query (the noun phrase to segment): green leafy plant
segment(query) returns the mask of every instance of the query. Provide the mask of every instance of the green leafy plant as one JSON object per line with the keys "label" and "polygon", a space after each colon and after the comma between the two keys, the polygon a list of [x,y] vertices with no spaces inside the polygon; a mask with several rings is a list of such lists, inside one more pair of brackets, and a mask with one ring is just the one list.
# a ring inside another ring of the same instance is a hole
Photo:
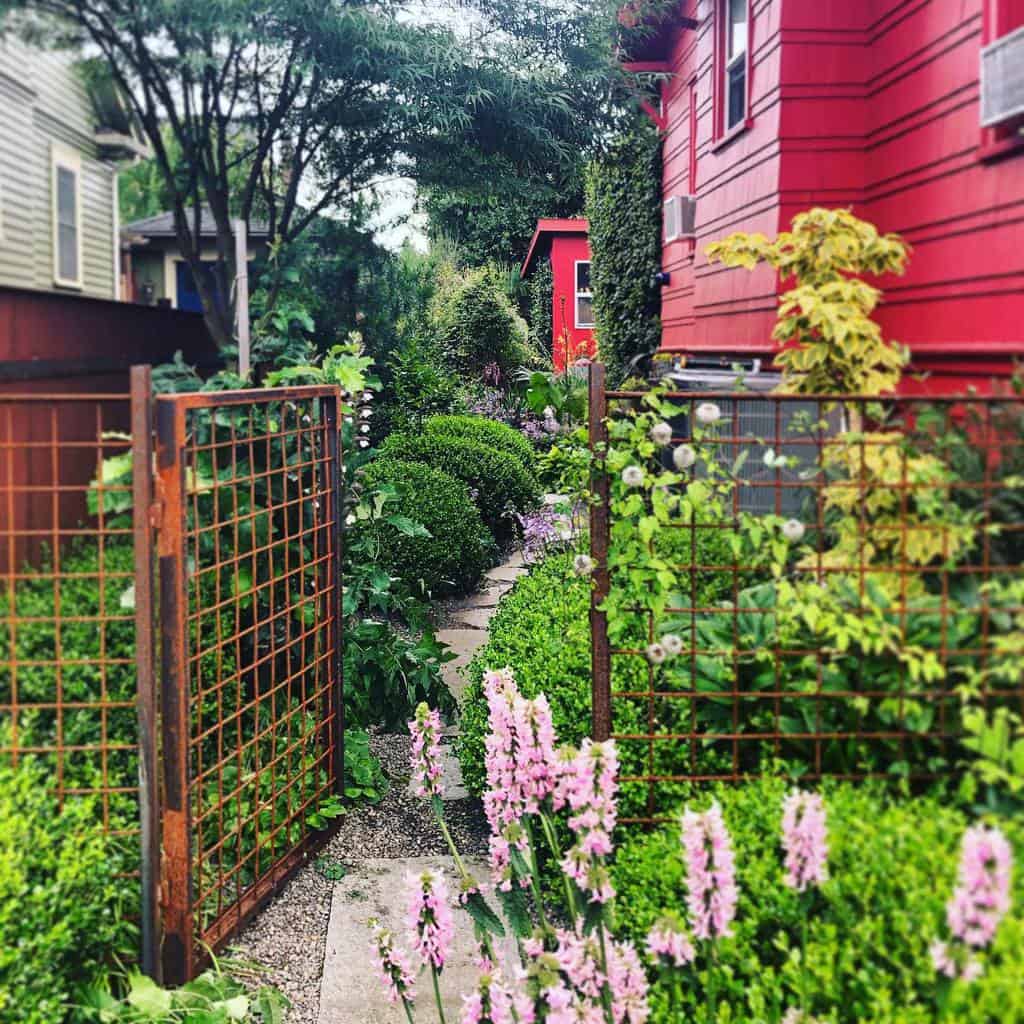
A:
{"label": "green leafy plant", "polygon": [[131,958],[136,948],[136,929],[128,922],[137,905],[138,893],[136,882],[118,876],[132,864],[113,840],[105,839],[97,827],[101,812],[93,799],[73,799],[60,808],[52,790],[53,776],[42,764],[26,758],[15,768],[0,765],[0,1021],[21,1024],[55,1024],[66,1019],[82,988],[99,981],[113,957]]}
{"label": "green leafy plant", "polygon": [[615,139],[606,152],[588,167],[586,175],[586,214],[589,226],[588,237],[592,253],[591,278],[596,335],[600,356],[607,366],[609,380],[616,385],[629,375],[631,366],[640,358],[654,353],[660,343],[660,286],[654,279],[661,265],[661,198],[662,162],[660,137],[646,117],[640,117],[625,134]]}
{"label": "green leafy plant", "polygon": [[875,395],[895,389],[908,358],[905,349],[883,339],[878,324],[870,318],[882,294],[855,275],[903,274],[910,249],[896,234],[880,235],[873,225],[854,216],[849,210],[815,207],[794,217],[791,230],[770,241],[761,233],[736,233],[707,247],[708,261],[752,270],[762,261],[775,269],[783,280],[794,278],[795,286],[780,297],[778,321],[772,336],[784,348],[774,359],[783,372],[782,390],[793,393]]}
{"label": "green leafy plant", "polygon": [[538,484],[532,472],[523,468],[514,456],[466,437],[429,433],[418,437],[399,434],[392,434],[380,449],[382,458],[401,461],[422,463],[462,481],[469,489],[484,522],[498,539],[506,539],[514,532],[517,514],[536,506],[540,497]]}
{"label": "green leafy plant", "polygon": [[259,973],[248,964],[215,959],[213,967],[178,989],[165,989],[138,972],[130,972],[123,981],[127,992],[121,997],[113,994],[107,986],[97,986],[87,993],[82,1009],[85,1019],[96,1024],[236,1024],[284,1024],[289,1002],[279,991],[265,984],[256,988],[245,984],[245,979],[255,979]]}
{"label": "green leafy plant", "polygon": [[[933,1024],[937,978],[928,947],[945,923],[945,904],[956,881],[959,841],[970,820],[943,794],[900,798],[876,785],[837,783],[824,786],[829,832],[828,880],[820,888],[815,912],[807,917],[801,895],[784,883],[778,850],[782,800],[788,785],[774,777],[691,794],[702,806],[711,795],[719,801],[733,841],[739,896],[732,937],[721,941],[718,965],[720,1024],[778,1024],[788,1007],[799,1006],[803,984],[810,1016],[840,1024]],[[673,823],[651,832],[636,832],[624,838],[612,870],[618,894],[618,928],[640,945],[654,922],[685,905],[687,892],[678,824]],[[1002,923],[979,980],[955,993],[954,1019],[972,1024],[1024,1019],[1024,993],[1020,985],[1024,920],[1015,910]],[[681,1019],[706,1020],[705,968],[701,967],[684,979],[679,1010],[669,1012],[670,990],[659,982],[652,993],[653,1021],[672,1024]],[[1024,834],[1017,820],[999,821],[1020,856],[1024,851]],[[1014,881],[1014,906],[1019,908],[1024,897],[1024,877],[1017,871]],[[807,929],[806,960],[800,958],[801,934]]]}
{"label": "green leafy plant", "polygon": [[444,473],[422,464],[379,458],[363,471],[360,483],[367,490],[385,484],[394,488],[399,497],[398,509],[411,521],[423,527],[426,534],[407,530],[389,523],[369,520],[358,521],[350,528],[353,534],[368,532],[367,542],[375,547],[377,564],[418,593],[438,596],[466,591],[475,586],[495,558],[494,542],[482,521],[464,484]]}
{"label": "green leafy plant", "polygon": [[373,754],[370,748],[369,735],[365,730],[347,728],[344,739],[345,788],[345,796],[350,799],[368,801],[375,804],[385,797],[390,783],[382,770],[380,762]]}

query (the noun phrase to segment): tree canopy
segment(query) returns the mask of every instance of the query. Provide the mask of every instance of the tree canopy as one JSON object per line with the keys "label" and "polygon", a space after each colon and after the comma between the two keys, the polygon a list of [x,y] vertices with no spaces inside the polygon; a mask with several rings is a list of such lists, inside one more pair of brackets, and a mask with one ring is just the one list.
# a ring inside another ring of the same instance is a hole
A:
{"label": "tree canopy", "polygon": [[[230,295],[234,274],[232,217],[266,219],[272,247],[295,242],[322,214],[344,208],[391,174],[409,175],[426,183],[469,189],[483,180],[488,159],[506,160],[519,176],[546,175],[578,158],[580,145],[607,104],[606,77],[612,56],[593,45],[608,9],[574,0],[464,0],[450,9],[442,4],[427,6],[403,0],[0,0],[0,15],[12,15],[21,30],[52,45],[78,45],[104,59],[152,147],[184,259],[191,265],[213,337],[226,346],[233,335],[233,311],[215,302],[215,294]],[[200,270],[199,214],[207,206],[216,227],[218,288]]]}

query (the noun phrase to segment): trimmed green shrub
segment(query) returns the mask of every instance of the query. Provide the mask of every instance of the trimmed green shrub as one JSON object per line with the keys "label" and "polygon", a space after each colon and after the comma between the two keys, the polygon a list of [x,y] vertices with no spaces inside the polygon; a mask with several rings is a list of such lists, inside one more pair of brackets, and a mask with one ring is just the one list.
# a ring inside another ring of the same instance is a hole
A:
{"label": "trimmed green shrub", "polygon": [[655,352],[660,342],[660,288],[653,279],[661,264],[661,150],[659,136],[644,117],[632,131],[615,140],[606,154],[588,166],[586,178],[586,212],[592,256],[591,279],[596,334],[600,355],[608,369],[609,382],[616,385],[629,373],[629,363],[637,356]]}
{"label": "trimmed green shrub", "polygon": [[381,447],[382,457],[409,462],[423,463],[448,474],[467,485],[485,523],[497,538],[509,537],[515,529],[515,514],[535,506],[540,498],[539,486],[533,474],[524,469],[514,457],[490,446],[471,439],[438,434],[429,434],[416,437],[405,434],[392,434]]}
{"label": "trimmed green shrub", "polygon": [[116,955],[127,961],[136,954],[134,928],[121,920],[120,909],[134,910],[134,883],[115,878],[125,868],[112,845],[98,830],[102,812],[91,800],[69,800],[61,811],[49,787],[52,777],[34,761],[23,761],[18,768],[0,767],[0,1021],[23,1024],[57,1024],[65,1019],[81,989],[97,982]]}
{"label": "trimmed green shrub", "polygon": [[456,372],[469,379],[478,379],[486,365],[496,363],[504,376],[525,360],[526,325],[513,307],[496,273],[490,267],[469,271],[446,282],[439,290],[430,307],[430,318],[432,331],[447,361]]}
{"label": "trimmed green shrub", "polygon": [[435,415],[426,420],[423,428],[427,434],[467,438],[489,446],[517,458],[524,470],[533,473],[536,459],[536,452],[528,439],[511,426],[482,416],[462,415]]}
{"label": "trimmed green shrub", "polygon": [[[833,1024],[931,1024],[935,1019],[933,996],[936,974],[929,957],[928,944],[944,933],[945,907],[956,881],[960,839],[969,822],[940,795],[900,800],[887,795],[880,787],[834,783],[824,786],[829,826],[829,878],[806,914],[800,896],[784,884],[780,845],[781,804],[788,785],[779,779],[766,779],[715,790],[733,839],[740,897],[733,937],[719,941],[719,1020],[745,1024],[778,1021],[787,1008],[799,1005],[801,929],[807,919],[808,1015]],[[618,851],[612,877],[618,893],[618,934],[642,944],[649,927],[667,910],[685,914],[686,891],[678,825],[670,825],[653,832],[629,835]],[[988,954],[982,979],[953,996],[949,1019],[966,1024],[1024,1020],[1024,920],[1019,909],[1024,903],[1024,871],[1015,875],[1014,912],[1004,920]],[[684,985],[682,1009],[670,1019],[666,992],[655,986],[653,1021],[702,1020],[707,997],[705,960]],[[1001,822],[1019,858],[1024,855],[1024,827],[1008,820]],[[698,806],[707,806],[709,794],[703,793]]]}
{"label": "trimmed green shrub", "polygon": [[465,592],[475,587],[487,569],[495,563],[496,551],[494,541],[482,521],[465,484],[443,472],[418,462],[407,462],[389,458],[378,458],[363,471],[362,480],[367,487],[391,485],[399,494],[398,512],[415,524],[420,524],[430,534],[405,530],[385,521],[357,524],[351,529],[372,531],[380,565],[412,589],[436,596]]}

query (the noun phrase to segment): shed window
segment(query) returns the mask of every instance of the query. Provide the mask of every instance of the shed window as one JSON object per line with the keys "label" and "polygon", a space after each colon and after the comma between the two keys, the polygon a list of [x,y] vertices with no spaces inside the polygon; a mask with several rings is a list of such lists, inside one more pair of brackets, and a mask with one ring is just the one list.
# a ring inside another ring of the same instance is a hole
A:
{"label": "shed window", "polygon": [[52,160],[54,279],[58,285],[81,288],[82,280],[81,210],[80,191],[80,160],[75,152],[54,147]]}
{"label": "shed window", "polygon": [[580,328],[590,328],[594,327],[594,321],[590,275],[591,265],[589,261],[576,261],[575,266],[575,327]]}
{"label": "shed window", "polygon": [[747,82],[748,20],[748,0],[723,0],[725,15],[724,37],[725,51],[723,91],[725,99],[724,110],[724,126],[726,133],[745,120],[747,115]]}

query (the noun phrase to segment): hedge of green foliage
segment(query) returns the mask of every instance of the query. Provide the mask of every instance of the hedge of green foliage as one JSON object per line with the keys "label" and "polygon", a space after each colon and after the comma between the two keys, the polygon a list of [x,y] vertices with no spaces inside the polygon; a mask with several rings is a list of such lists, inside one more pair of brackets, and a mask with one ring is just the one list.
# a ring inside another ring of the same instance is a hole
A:
{"label": "hedge of green foliage", "polygon": [[456,437],[463,437],[484,444],[513,456],[528,473],[533,473],[537,454],[530,442],[517,430],[507,424],[480,416],[464,415],[435,415],[426,420],[423,427],[427,434]]}
{"label": "hedge of green foliage", "polygon": [[[898,799],[865,784],[834,783],[825,787],[830,849],[829,876],[807,916],[809,1014],[832,1024],[930,1024],[936,1019],[933,997],[936,974],[929,957],[928,944],[943,933],[946,903],[956,882],[959,842],[968,822],[946,797],[937,795]],[[720,941],[719,1020],[747,1024],[778,1020],[788,1007],[797,1006],[801,971],[796,957],[804,915],[798,894],[784,884],[779,842],[782,800],[788,784],[773,778],[716,790],[733,841],[740,895],[733,937]],[[650,926],[667,911],[685,914],[686,889],[678,826],[629,836],[617,853],[613,876],[618,892],[617,932],[641,944]],[[967,1024],[1024,1020],[1024,871],[1015,872],[1014,910],[1003,922],[986,960],[983,977],[954,999],[948,1019]],[[698,962],[699,975],[685,984],[682,1020],[705,1020],[704,963]],[[1018,860],[1024,855],[1024,822],[1003,821]],[[669,1023],[666,993],[655,987],[653,1021]],[[697,803],[706,807],[710,796],[704,792]]]}
{"label": "hedge of green foliage", "polygon": [[554,282],[551,260],[547,258],[540,261],[527,285],[529,335],[532,347],[539,353],[545,353],[550,361],[553,348],[553,306]]}
{"label": "hedge of green foliage", "polygon": [[540,496],[538,483],[534,475],[523,467],[513,456],[470,438],[435,434],[416,435],[392,434],[381,447],[381,457],[404,461],[422,463],[448,474],[467,485],[485,523],[497,538],[506,538],[515,531],[516,514],[536,506]]}
{"label": "hedge of green foliage", "polygon": [[658,134],[645,118],[628,133],[617,139],[606,153],[588,167],[586,179],[586,214],[589,224],[589,240],[592,254],[591,275],[596,334],[600,355],[608,369],[609,382],[617,385],[628,373],[629,362],[638,355],[655,352],[660,342],[660,287],[652,281],[661,264],[661,152]]}
{"label": "hedge of green foliage", "polygon": [[[588,612],[591,581],[572,574],[572,552],[549,556],[518,581],[514,589],[504,597],[490,624],[489,642],[478,652],[469,668],[470,683],[463,702],[458,753],[465,782],[472,793],[480,794],[484,787],[484,742],[487,731],[487,710],[480,683],[485,669],[511,667],[523,694],[529,698],[543,691],[550,703],[559,740],[577,745],[591,731],[591,662]],[[642,657],[616,656],[612,665],[612,690],[647,690],[648,664]],[[614,731],[633,732],[646,730],[646,701],[619,699],[612,702]],[[656,744],[654,767],[660,773],[678,772],[689,765],[689,747],[678,744]],[[647,744],[633,743],[619,745],[624,776],[646,771]],[[641,783],[623,783],[622,814],[631,816],[643,812],[647,788]]]}
{"label": "hedge of green foliage", "polygon": [[420,463],[380,457],[363,471],[363,482],[367,487],[391,485],[400,493],[399,512],[413,522],[424,527],[430,536],[405,532],[385,522],[353,526],[354,530],[371,530],[378,545],[378,563],[411,588],[437,597],[473,589],[497,557],[494,541],[483,523],[465,484],[443,472]]}
{"label": "hedge of green foliage", "polygon": [[61,811],[49,788],[53,778],[41,765],[24,760],[17,769],[0,766],[0,1021],[24,1024],[60,1024],[83,987],[96,983],[117,956],[129,962],[135,954],[134,928],[124,922],[120,912],[135,910],[136,885],[115,876],[126,867],[111,844],[96,831],[99,809],[86,799],[70,800]]}
{"label": "hedge of green foliage", "polygon": [[442,285],[430,307],[430,330],[451,368],[467,379],[478,379],[487,365],[496,363],[503,375],[507,375],[525,360],[526,325],[513,307],[497,275],[489,268],[480,268],[454,277]]}

